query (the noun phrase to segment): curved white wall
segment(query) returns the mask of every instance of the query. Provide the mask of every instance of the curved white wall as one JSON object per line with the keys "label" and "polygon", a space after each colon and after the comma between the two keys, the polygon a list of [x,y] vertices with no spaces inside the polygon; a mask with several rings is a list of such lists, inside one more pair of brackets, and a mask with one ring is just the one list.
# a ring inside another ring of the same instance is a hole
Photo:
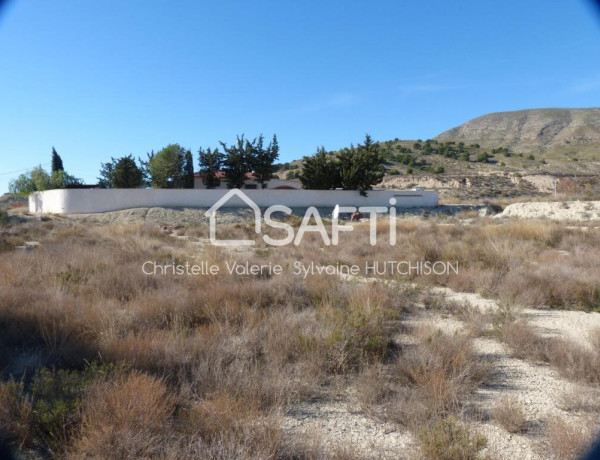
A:
{"label": "curved white wall", "polygon": [[[142,207],[192,207],[209,208],[230,190],[210,190],[180,189],[174,190],[154,189],[61,189],[32,193],[29,197],[29,210],[33,213],[54,213],[58,214],[95,213]],[[433,207],[438,205],[438,191],[409,190],[405,191],[375,190],[369,191],[367,197],[362,197],[358,191],[328,190],[266,190],[244,190],[243,192],[260,207],[266,207],[277,204],[300,208],[309,206],[326,207],[333,207],[337,204],[341,206],[389,206],[389,199],[396,198],[396,207],[404,208],[419,207]],[[246,206],[239,197],[233,197],[226,206]]]}

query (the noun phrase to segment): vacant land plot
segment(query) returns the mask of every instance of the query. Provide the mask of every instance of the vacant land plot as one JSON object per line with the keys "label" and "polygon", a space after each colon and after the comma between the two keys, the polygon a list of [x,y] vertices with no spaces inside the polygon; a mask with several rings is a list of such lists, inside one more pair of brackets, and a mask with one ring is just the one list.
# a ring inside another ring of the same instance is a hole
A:
{"label": "vacant land plot", "polygon": [[[403,458],[573,458],[591,444],[600,408],[600,350],[597,330],[600,302],[600,233],[546,221],[519,221],[472,218],[409,218],[398,222],[396,246],[388,244],[389,225],[381,221],[378,245],[370,246],[367,222],[340,236],[339,246],[325,246],[318,232],[306,234],[301,245],[276,248],[264,244],[249,221],[237,220],[219,228],[220,238],[256,238],[255,247],[220,248],[209,245],[207,222],[192,219],[181,224],[99,223],[56,217],[41,219],[11,216],[0,226],[0,438],[22,458]],[[371,265],[388,261],[458,262],[458,273],[429,274],[368,271]],[[149,261],[153,267],[219,266],[218,273],[188,274],[166,269],[149,275],[143,267]],[[357,265],[359,273],[345,276],[319,274],[319,270],[295,271],[298,263],[305,267]],[[256,274],[230,274],[227,265],[282,266],[281,274],[265,269]],[[297,229],[298,217],[287,221]]]}

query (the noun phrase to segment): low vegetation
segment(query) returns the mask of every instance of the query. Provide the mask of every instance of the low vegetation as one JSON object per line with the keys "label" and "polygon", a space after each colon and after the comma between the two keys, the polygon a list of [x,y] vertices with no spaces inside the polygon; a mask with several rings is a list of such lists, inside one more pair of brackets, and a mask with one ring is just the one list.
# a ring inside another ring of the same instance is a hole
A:
{"label": "low vegetation", "polygon": [[[594,282],[597,235],[552,224],[481,221],[469,226],[452,225],[456,220],[404,220],[398,224],[398,243],[395,247],[369,246],[366,227],[358,224],[354,232],[342,235],[349,244],[324,248],[318,234],[307,234],[301,245],[273,249],[259,241],[256,249],[244,252],[227,251],[174,238],[155,225],[136,223],[102,225],[52,218],[43,221],[12,217],[0,234],[7,245],[0,260],[0,437],[22,458],[136,457],[141,458],[353,458],[362,456],[361,450],[333,447],[315,439],[291,439],[283,421],[297,403],[337,399],[340,388],[351,388],[365,414],[409,432],[421,456],[428,458],[486,458],[486,439],[472,426],[472,395],[488,381],[493,370],[477,351],[476,339],[491,336],[514,346],[515,356],[533,363],[548,363],[573,382],[600,385],[600,342],[591,340],[589,348],[538,335],[510,305],[518,303],[594,309],[597,304]],[[289,269],[295,260],[325,264],[399,260],[459,260],[460,273],[427,276],[384,274],[379,278],[401,281],[397,284],[356,282],[329,276],[292,275],[231,276],[225,271],[213,276],[144,275],[140,266],[148,260],[164,263],[243,261],[281,264]],[[479,313],[467,306],[447,303],[421,289],[435,284],[505,299],[496,313]],[[519,401],[506,399],[493,408],[490,419],[510,433],[528,434],[529,422]],[[420,314],[419,306],[461,319],[470,329],[455,334],[405,321]],[[253,227],[241,221],[220,229],[223,237],[253,237]],[[564,426],[548,427],[548,444],[564,436],[580,449],[583,444]],[[178,236],[207,237],[206,224],[190,224],[173,232]],[[526,276],[553,265],[562,272],[574,271],[568,279]],[[16,251],[14,247],[34,238],[42,243],[36,250]],[[584,408],[585,404],[572,398],[564,406]],[[380,236],[388,231],[383,221]],[[287,221],[297,226],[297,217]]]}
{"label": "low vegetation", "polygon": [[494,407],[493,414],[493,419],[509,433],[524,433],[527,429],[528,422],[522,406],[519,401],[513,398],[504,398]]}

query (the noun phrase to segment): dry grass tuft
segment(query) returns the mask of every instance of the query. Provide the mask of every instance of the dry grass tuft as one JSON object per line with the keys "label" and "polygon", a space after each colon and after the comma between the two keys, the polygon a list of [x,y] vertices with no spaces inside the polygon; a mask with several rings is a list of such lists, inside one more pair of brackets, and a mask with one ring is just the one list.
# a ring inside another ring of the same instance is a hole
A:
{"label": "dry grass tuft", "polygon": [[279,417],[277,413],[265,414],[257,407],[240,398],[221,393],[212,398],[193,404],[190,408],[186,409],[181,418],[188,436],[193,438],[199,437],[208,444],[222,444],[244,446],[245,455],[263,458],[273,457],[280,450],[282,432],[281,434]]}
{"label": "dry grass tuft", "polygon": [[472,434],[463,424],[453,417],[441,418],[433,421],[421,429],[418,436],[423,457],[430,460],[475,460],[483,458],[480,452],[487,444],[487,439],[483,436],[476,434]]}
{"label": "dry grass tuft", "polygon": [[[477,356],[473,348],[471,339],[464,336],[444,334],[440,331],[424,330],[419,332],[420,343],[414,348],[409,349],[398,359],[394,370],[400,382],[413,388],[413,392],[406,402],[403,411],[410,412],[419,407],[425,408],[428,415],[440,415],[458,412],[464,398],[485,381],[489,369]],[[417,406],[413,405],[415,397],[418,402]]]}
{"label": "dry grass tuft", "polygon": [[535,362],[545,362],[549,361],[548,341],[537,334],[530,325],[523,321],[509,321],[499,327],[499,334],[502,341],[510,345],[514,356],[520,359],[526,359]]}
{"label": "dry grass tuft", "polygon": [[566,421],[560,417],[556,417],[551,420],[548,426],[547,431],[548,449],[551,456],[558,460],[569,460],[578,458],[591,447],[593,440],[593,423],[587,424],[583,424],[576,426]]}
{"label": "dry grass tuft", "polygon": [[567,411],[594,413],[600,413],[600,389],[592,389],[578,386],[574,386],[570,391],[566,391],[562,396],[560,404],[560,408]]}
{"label": "dry grass tuft", "polygon": [[364,369],[357,383],[359,399],[364,409],[369,413],[373,413],[414,430],[418,430],[423,424],[438,418],[460,413],[472,392],[487,379],[489,366],[480,359],[474,351],[471,338],[467,336],[450,335],[428,328],[415,331],[416,344],[403,346],[391,364],[372,366]]}
{"label": "dry grass tuft", "polygon": [[121,380],[96,384],[90,388],[83,404],[83,414],[79,437],[74,442],[69,455],[72,458],[128,458],[157,457],[169,436],[169,421],[174,409],[175,403],[164,384],[156,379],[146,375],[134,373]]}
{"label": "dry grass tuft", "polygon": [[503,398],[494,408],[492,412],[492,416],[495,421],[507,431],[510,433],[523,433],[527,431],[528,422],[522,406],[515,398]]}

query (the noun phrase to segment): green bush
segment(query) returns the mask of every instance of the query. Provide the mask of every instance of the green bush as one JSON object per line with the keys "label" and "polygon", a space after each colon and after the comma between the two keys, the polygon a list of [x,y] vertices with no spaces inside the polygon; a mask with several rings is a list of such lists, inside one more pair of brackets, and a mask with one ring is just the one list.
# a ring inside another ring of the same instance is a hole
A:
{"label": "green bush", "polygon": [[397,169],[392,169],[389,173],[389,175],[400,175],[400,171]]}
{"label": "green bush", "polygon": [[0,209],[0,226],[4,226],[8,224],[9,218],[9,217],[8,213],[4,210]]}
{"label": "green bush", "polygon": [[419,433],[419,439],[423,456],[428,459],[435,460],[453,460],[457,459],[468,460],[476,460],[482,458],[479,452],[487,445],[487,440],[484,436],[474,435],[454,417],[450,417],[445,419],[439,419],[423,428]]}
{"label": "green bush", "polygon": [[483,163],[487,163],[489,158],[489,156],[487,152],[483,152],[477,156],[477,162]]}
{"label": "green bush", "polygon": [[29,385],[19,382],[11,381],[0,384],[0,425],[8,436],[8,440],[24,449],[34,449],[40,452],[50,453],[50,457],[59,457],[71,437],[75,434],[80,422],[82,402],[86,389],[94,382],[111,380],[127,371],[127,366],[123,365],[93,363],[81,371],[58,370],[45,368],[37,371]]}

